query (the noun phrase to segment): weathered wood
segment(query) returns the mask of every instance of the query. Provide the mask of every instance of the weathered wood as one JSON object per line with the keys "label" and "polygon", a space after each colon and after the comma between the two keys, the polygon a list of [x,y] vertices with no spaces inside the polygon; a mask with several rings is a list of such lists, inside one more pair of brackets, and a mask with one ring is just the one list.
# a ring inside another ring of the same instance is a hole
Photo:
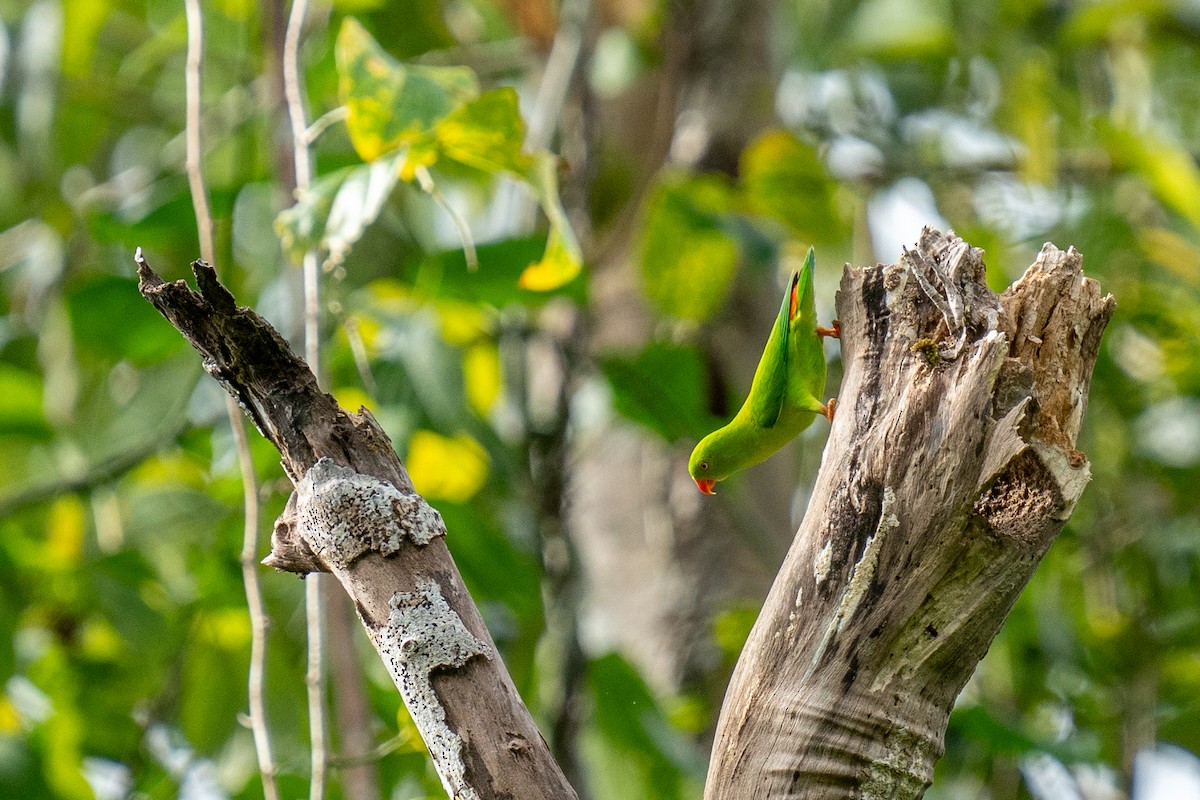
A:
{"label": "weathered wood", "polygon": [[513,683],[446,547],[440,517],[417,495],[387,436],[365,409],[350,415],[320,389],[313,374],[273,328],[254,311],[239,306],[206,263],[193,262],[198,293],[181,281],[165,283],[138,254],[139,290],[201,353],[205,369],[235,398],[260,431],[280,450],[285,470],[298,488],[276,526],[270,565],[299,572],[330,570],[344,587],[425,738],[448,795],[465,800],[570,800],[577,796],[558,768]]}
{"label": "weathered wood", "polygon": [[1074,448],[1101,335],[1115,307],[1082,272],[1080,253],[1046,245],[1024,276],[1000,297],[986,288],[981,251],[952,236],[926,230],[916,250],[891,266],[845,269],[837,301],[845,372],[835,419],[806,515],[737,666],[720,715],[705,800],[801,798],[920,798],[932,779],[950,708],[1044,553],[1065,523],[1089,479],[1087,459]]}

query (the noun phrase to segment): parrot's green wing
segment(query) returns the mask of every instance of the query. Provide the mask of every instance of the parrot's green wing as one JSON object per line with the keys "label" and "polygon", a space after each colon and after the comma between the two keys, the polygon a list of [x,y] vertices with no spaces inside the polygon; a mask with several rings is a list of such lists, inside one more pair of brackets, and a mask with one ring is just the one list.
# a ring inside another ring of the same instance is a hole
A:
{"label": "parrot's green wing", "polygon": [[777,422],[785,402],[788,386],[788,356],[792,317],[795,312],[796,290],[800,274],[794,271],[788,284],[775,325],[770,335],[755,373],[747,402],[753,423],[763,428],[772,428]]}

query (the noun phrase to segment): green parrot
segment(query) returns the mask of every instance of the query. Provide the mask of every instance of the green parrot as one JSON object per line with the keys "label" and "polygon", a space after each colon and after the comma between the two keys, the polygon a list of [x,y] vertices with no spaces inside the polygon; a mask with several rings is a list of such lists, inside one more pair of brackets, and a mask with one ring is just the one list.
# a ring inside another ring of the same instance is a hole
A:
{"label": "green parrot", "polygon": [[833,420],[835,399],[821,403],[826,381],[826,364],[821,337],[840,335],[840,324],[835,321],[831,329],[817,326],[814,293],[814,250],[810,248],[799,272],[793,272],[778,315],[753,378],[748,397],[731,422],[703,438],[695,448],[689,460],[689,472],[700,490],[706,494],[715,494],[714,485],[734,472],[762,462],[810,425],[818,412]]}

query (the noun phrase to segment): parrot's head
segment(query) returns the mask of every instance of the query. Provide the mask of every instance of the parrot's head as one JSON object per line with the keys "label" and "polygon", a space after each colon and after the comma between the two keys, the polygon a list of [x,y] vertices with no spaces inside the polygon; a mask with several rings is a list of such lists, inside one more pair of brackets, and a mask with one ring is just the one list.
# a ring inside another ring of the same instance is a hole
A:
{"label": "parrot's head", "polygon": [[726,476],[719,468],[719,461],[711,446],[710,437],[707,437],[696,446],[689,460],[689,472],[699,489],[705,494],[712,495],[716,494],[714,487],[717,481]]}

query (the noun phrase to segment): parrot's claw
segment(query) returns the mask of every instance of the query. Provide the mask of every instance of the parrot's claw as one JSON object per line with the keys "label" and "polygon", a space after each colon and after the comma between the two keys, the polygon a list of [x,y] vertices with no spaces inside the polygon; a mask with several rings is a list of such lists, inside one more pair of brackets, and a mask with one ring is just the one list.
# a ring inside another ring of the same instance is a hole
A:
{"label": "parrot's claw", "polygon": [[836,405],[836,398],[830,398],[823,407],[823,413],[831,423],[833,422]]}
{"label": "parrot's claw", "polygon": [[841,324],[839,320],[833,320],[831,329],[820,326],[816,326],[816,334],[820,337],[830,337],[840,339],[841,328]]}

